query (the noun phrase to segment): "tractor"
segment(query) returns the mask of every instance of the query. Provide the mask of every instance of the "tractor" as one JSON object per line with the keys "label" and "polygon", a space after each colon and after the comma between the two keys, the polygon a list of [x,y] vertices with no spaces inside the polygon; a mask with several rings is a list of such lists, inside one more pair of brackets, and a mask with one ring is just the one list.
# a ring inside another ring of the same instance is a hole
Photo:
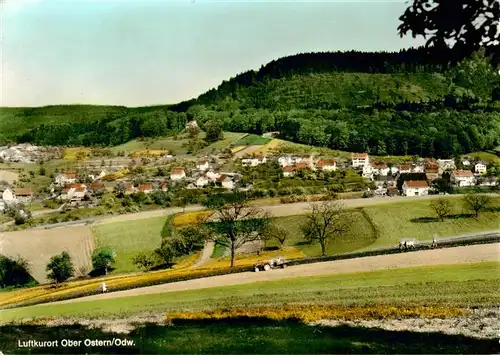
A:
{"label": "tractor", "polygon": [[268,271],[272,269],[282,268],[282,269],[286,268],[287,264],[287,262],[284,258],[280,257],[279,257],[275,259],[271,259],[267,261],[260,261],[256,263],[253,265],[254,269],[255,272],[264,271]]}

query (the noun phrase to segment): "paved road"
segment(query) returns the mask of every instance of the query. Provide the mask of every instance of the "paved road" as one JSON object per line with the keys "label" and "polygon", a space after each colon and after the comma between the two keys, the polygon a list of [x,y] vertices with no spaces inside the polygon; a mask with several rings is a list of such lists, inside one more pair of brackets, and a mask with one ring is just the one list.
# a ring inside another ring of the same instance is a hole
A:
{"label": "paved road", "polygon": [[117,298],[130,296],[145,295],[179,291],[200,289],[224,286],[246,284],[255,282],[277,280],[288,278],[301,277],[371,271],[409,267],[469,263],[491,261],[500,261],[500,243],[483,244],[450,248],[429,250],[406,253],[359,258],[293,266],[284,269],[274,270],[267,272],[249,272],[211,277],[165,284],[90,296],[47,304],[49,306],[59,303],[67,303]]}

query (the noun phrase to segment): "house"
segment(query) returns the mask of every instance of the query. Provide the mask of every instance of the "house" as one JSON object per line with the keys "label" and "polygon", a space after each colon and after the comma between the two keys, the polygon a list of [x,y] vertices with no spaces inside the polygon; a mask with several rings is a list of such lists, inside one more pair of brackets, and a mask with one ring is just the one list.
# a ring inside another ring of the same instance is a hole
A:
{"label": "house", "polygon": [[300,162],[296,164],[295,165],[294,167],[296,171],[302,171],[307,170],[311,168],[310,164],[307,162]]}
{"label": "house", "polygon": [[316,164],[316,169],[323,171],[333,171],[337,170],[336,160],[327,159],[325,160],[318,160]]}
{"label": "house", "polygon": [[83,187],[79,186],[77,187],[66,187],[61,191],[61,195],[58,197],[62,200],[72,201],[76,201],[80,200],[84,198],[86,193],[86,187]]}
{"label": "house", "polygon": [[221,175],[217,180],[217,183],[221,185],[223,187],[227,189],[232,189],[234,188],[234,184],[233,180],[229,177],[225,175]]}
{"label": "house", "polygon": [[489,186],[487,187],[497,186],[499,181],[497,177],[493,176],[480,176],[482,177],[478,177],[477,182],[479,186]]}
{"label": "house", "polygon": [[393,175],[397,174],[399,172],[399,168],[395,166],[392,166],[390,169],[390,173]]}
{"label": "house", "polygon": [[422,165],[412,165],[412,172],[419,173],[423,173],[425,169],[426,168]]}
{"label": "house", "polygon": [[197,162],[196,169],[200,171],[205,171],[209,170],[210,166],[209,161],[205,159],[204,159]]}
{"label": "house", "polygon": [[404,164],[399,166],[399,172],[400,174],[404,174],[411,173],[412,172],[412,168],[410,164]]}
{"label": "house", "polygon": [[430,182],[439,178],[439,168],[437,167],[426,167],[424,171],[426,175],[427,181]]}
{"label": "house", "polygon": [[385,164],[373,163],[371,163],[371,165],[373,172],[374,175],[378,175],[387,176],[390,172],[391,169]]}
{"label": "house", "polygon": [[163,192],[167,191],[168,187],[168,183],[164,182],[165,183],[162,183],[160,187],[161,191],[165,191]]}
{"label": "house", "polygon": [[206,173],[206,177],[211,181],[215,181],[214,182],[219,178],[220,174],[218,172],[214,172],[210,171]]}
{"label": "house", "polygon": [[467,158],[463,158],[461,162],[462,164],[462,166],[466,167],[470,167],[471,165],[471,163],[469,159]]}
{"label": "house", "polygon": [[429,190],[429,186],[427,182],[428,181],[422,181],[408,180],[404,182],[402,187],[403,195],[408,196],[423,196],[428,195]]}
{"label": "house", "polygon": [[473,186],[475,185],[475,179],[474,175],[471,171],[467,170],[457,170],[452,173],[451,177],[454,182],[458,187]]}
{"label": "house", "polygon": [[11,202],[15,202],[16,199],[15,198],[14,191],[9,188],[7,188],[3,191],[2,196],[2,200],[7,204]]}
{"label": "house", "polygon": [[369,157],[367,153],[356,153],[352,155],[352,166],[356,168],[357,167],[362,167],[369,164]]}
{"label": "house", "polygon": [[62,173],[58,173],[55,178],[55,184],[62,186],[63,186],[69,183],[75,183],[77,180],[77,176],[76,172],[60,172]]}
{"label": "house", "polygon": [[124,186],[124,194],[126,195],[130,195],[134,193],[135,193],[135,188],[132,183],[124,183],[123,188]]}
{"label": "house", "polygon": [[186,176],[184,169],[180,168],[174,168],[171,173],[170,175],[170,179],[173,180],[180,180],[185,178]]}
{"label": "house", "polygon": [[297,157],[295,159],[295,165],[307,166],[307,168],[311,169],[314,167],[314,163],[313,156],[311,155],[305,155],[307,156]]}
{"label": "house", "polygon": [[151,193],[153,191],[153,187],[152,184],[142,184],[138,186],[138,189],[139,191],[144,193],[147,194]]}
{"label": "house", "polygon": [[285,166],[283,169],[283,176],[286,177],[293,176],[295,173],[295,167],[293,166]]}
{"label": "house", "polygon": [[479,175],[483,175],[486,174],[487,170],[487,167],[485,163],[481,162],[477,162],[474,166],[474,172]]}
{"label": "house", "polygon": [[266,156],[260,155],[259,156],[242,158],[241,161],[242,165],[247,166],[251,166],[253,167],[258,165],[263,164],[267,162],[267,160]]}
{"label": "house", "polygon": [[89,189],[94,193],[100,193],[104,192],[106,188],[105,187],[104,183],[92,183],[89,185]]}
{"label": "house", "polygon": [[205,176],[201,176],[196,180],[195,185],[198,187],[203,187],[207,185],[208,185],[209,181],[207,177]]}
{"label": "house", "polygon": [[282,167],[289,166],[294,164],[294,159],[290,156],[282,156],[278,158],[278,162]]}
{"label": "house", "polygon": [[14,191],[15,198],[20,201],[25,202],[29,201],[33,197],[33,193],[31,189],[29,188],[15,188]]}
{"label": "house", "polygon": [[362,176],[365,178],[372,180],[373,178],[373,169],[371,165],[369,164],[362,166]]}
{"label": "house", "polygon": [[440,167],[444,170],[456,169],[455,168],[455,163],[453,159],[438,159],[437,162],[439,166]]}

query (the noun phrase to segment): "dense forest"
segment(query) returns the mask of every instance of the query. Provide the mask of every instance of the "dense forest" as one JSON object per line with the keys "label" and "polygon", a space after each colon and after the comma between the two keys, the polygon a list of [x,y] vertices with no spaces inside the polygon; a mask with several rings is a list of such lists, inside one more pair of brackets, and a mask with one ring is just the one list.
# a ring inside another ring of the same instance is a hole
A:
{"label": "dense forest", "polygon": [[468,59],[455,63],[450,60],[445,61],[421,48],[391,53],[334,52],[298,54],[273,61],[255,71],[248,71],[228,80],[195,99],[174,105],[136,108],[109,106],[56,106],[37,108],[0,108],[0,141],[30,142],[48,145],[116,145],[138,137],[153,137],[167,135],[183,130],[189,120],[196,119],[201,126],[218,121],[226,130],[260,134],[270,131],[279,131],[281,138],[297,142],[351,151],[367,151],[373,154],[413,154],[435,156],[450,156],[477,150],[490,149],[500,144],[500,75],[481,51]]}

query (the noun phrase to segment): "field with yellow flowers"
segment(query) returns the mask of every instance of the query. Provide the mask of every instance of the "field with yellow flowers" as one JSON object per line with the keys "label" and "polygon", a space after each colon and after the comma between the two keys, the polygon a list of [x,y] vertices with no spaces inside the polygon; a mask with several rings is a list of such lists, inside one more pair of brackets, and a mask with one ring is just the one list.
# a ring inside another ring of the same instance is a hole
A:
{"label": "field with yellow flowers", "polygon": [[194,224],[209,217],[213,214],[213,211],[205,210],[201,210],[203,211],[195,211],[176,214],[173,219],[172,224],[175,227],[183,227],[185,226]]}
{"label": "field with yellow flowers", "polygon": [[63,160],[74,161],[79,160],[83,160],[90,156],[91,149],[86,147],[69,147],[64,149],[63,154]]}

